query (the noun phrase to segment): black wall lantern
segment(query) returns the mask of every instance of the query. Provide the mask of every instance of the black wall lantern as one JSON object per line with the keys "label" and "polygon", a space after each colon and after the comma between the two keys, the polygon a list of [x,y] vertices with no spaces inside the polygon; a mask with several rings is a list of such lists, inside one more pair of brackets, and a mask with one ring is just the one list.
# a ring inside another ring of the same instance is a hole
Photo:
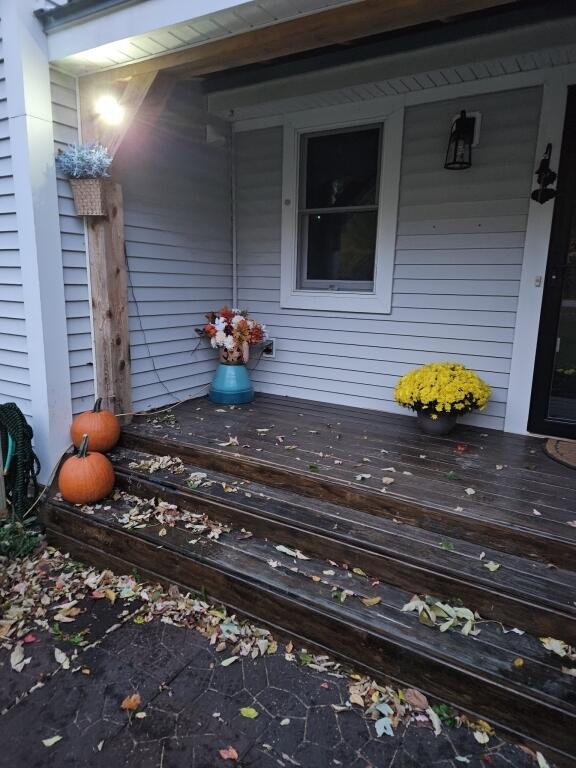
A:
{"label": "black wall lantern", "polygon": [[459,117],[455,119],[452,125],[444,167],[450,170],[463,170],[471,167],[472,163],[472,146],[474,142],[475,128],[476,118],[467,116],[466,111],[462,110]]}
{"label": "black wall lantern", "polygon": [[550,167],[550,161],[552,150],[552,145],[548,143],[545,151],[535,175],[537,176],[538,187],[531,192],[531,199],[542,204],[543,204],[556,197],[558,191],[548,188],[556,181],[557,175]]}

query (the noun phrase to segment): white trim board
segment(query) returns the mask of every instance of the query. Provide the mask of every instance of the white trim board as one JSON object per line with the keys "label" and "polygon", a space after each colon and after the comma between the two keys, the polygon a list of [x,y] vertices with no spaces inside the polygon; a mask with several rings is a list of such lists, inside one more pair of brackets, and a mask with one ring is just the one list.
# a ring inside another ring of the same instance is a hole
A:
{"label": "white trim board", "polygon": [[[288,308],[313,309],[340,312],[390,313],[391,309],[392,285],[394,266],[404,115],[402,108],[384,113],[379,105],[369,103],[360,105],[347,105],[311,111],[297,115],[284,122],[281,245],[281,306]],[[300,136],[315,130],[330,130],[364,125],[376,119],[383,125],[382,151],[379,173],[378,217],[375,262],[374,287],[370,292],[311,290],[297,288],[299,167],[300,161]],[[393,105],[389,100],[388,109],[392,109]]]}
{"label": "white trim board", "polygon": [[[527,225],[514,339],[509,382],[509,395],[506,408],[505,431],[526,433],[529,412],[544,286],[554,207],[554,201],[543,205],[531,200]],[[570,83],[570,79],[558,78],[553,82],[544,83],[543,97],[535,161],[536,168],[548,143],[552,144],[551,166],[557,171],[560,154],[567,99],[567,87]]]}
{"label": "white trim board", "polygon": [[345,106],[352,112],[361,105],[374,105],[374,114],[386,114],[393,109],[440,101],[445,101],[477,95],[537,86],[555,82],[564,83],[565,87],[571,82],[576,82],[576,63],[568,65],[503,75],[475,81],[446,85],[415,92],[392,96],[375,98],[365,101],[359,100],[353,104],[339,105],[319,109],[315,108],[244,119],[232,119],[234,132],[250,131],[279,126],[284,124],[286,114],[293,115],[313,115],[327,109],[337,110]]}

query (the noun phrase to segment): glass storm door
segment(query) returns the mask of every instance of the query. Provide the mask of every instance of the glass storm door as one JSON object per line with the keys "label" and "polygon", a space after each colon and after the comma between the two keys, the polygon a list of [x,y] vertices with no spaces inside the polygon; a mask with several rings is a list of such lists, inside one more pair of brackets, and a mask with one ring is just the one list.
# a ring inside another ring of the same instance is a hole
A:
{"label": "glass storm door", "polygon": [[576,438],[576,85],[569,89],[568,104],[560,163],[557,190],[544,293],[534,378],[529,426],[530,431],[561,437]]}

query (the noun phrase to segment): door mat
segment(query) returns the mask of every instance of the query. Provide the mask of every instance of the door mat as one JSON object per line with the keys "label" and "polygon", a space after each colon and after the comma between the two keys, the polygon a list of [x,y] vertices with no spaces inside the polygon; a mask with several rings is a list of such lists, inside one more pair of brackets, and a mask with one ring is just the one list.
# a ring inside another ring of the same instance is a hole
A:
{"label": "door mat", "polygon": [[550,457],[559,462],[576,470],[576,441],[570,440],[563,440],[555,438],[549,438],[546,442],[544,447],[545,451]]}

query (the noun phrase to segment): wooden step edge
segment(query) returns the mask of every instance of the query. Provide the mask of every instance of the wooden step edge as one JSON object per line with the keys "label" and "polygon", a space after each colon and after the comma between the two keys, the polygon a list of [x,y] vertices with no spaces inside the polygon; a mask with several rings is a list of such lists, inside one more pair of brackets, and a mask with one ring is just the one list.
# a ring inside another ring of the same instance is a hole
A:
{"label": "wooden step edge", "polygon": [[212,519],[246,529],[261,538],[267,538],[280,544],[305,549],[306,553],[325,559],[356,565],[382,581],[412,593],[425,593],[447,598],[458,598],[486,618],[525,630],[534,635],[558,637],[569,643],[576,643],[576,618],[568,613],[520,595],[501,591],[490,585],[451,573],[449,569],[441,571],[435,566],[427,566],[425,562],[408,559],[395,552],[353,545],[336,531],[331,531],[329,537],[323,530],[311,525],[307,526],[259,510],[249,509],[232,498],[227,504],[196,491],[187,491],[167,481],[159,482],[129,470],[125,471],[116,467],[117,485],[120,489],[141,497],[159,497],[184,509],[205,514]]}
{"label": "wooden step edge", "polygon": [[545,703],[537,697],[530,697],[501,682],[487,680],[481,669],[465,671],[452,658],[449,662],[401,645],[394,640],[350,624],[323,608],[296,600],[238,573],[225,571],[197,556],[193,558],[119,529],[51,502],[43,507],[42,516],[50,543],[63,545],[76,557],[90,563],[95,555],[94,565],[112,565],[112,558],[124,572],[138,571],[151,573],[150,566],[154,562],[154,572],[160,572],[165,582],[175,583],[190,589],[206,589],[211,598],[281,633],[315,645],[377,678],[391,678],[403,686],[415,686],[425,693],[472,715],[489,721],[499,730],[544,752],[548,752],[559,767],[575,765],[576,751],[572,735],[576,726],[576,716],[560,707]]}
{"label": "wooden step edge", "polygon": [[120,446],[156,455],[170,455],[204,468],[274,487],[287,489],[303,495],[346,506],[371,514],[400,520],[405,523],[422,527],[443,535],[452,535],[456,527],[461,539],[519,556],[536,558],[569,570],[573,568],[576,555],[576,542],[515,525],[509,525],[443,508],[433,504],[420,504],[389,492],[385,494],[358,487],[350,483],[304,471],[300,472],[269,462],[188,443],[184,444],[169,439],[143,436],[125,432],[121,435]]}

